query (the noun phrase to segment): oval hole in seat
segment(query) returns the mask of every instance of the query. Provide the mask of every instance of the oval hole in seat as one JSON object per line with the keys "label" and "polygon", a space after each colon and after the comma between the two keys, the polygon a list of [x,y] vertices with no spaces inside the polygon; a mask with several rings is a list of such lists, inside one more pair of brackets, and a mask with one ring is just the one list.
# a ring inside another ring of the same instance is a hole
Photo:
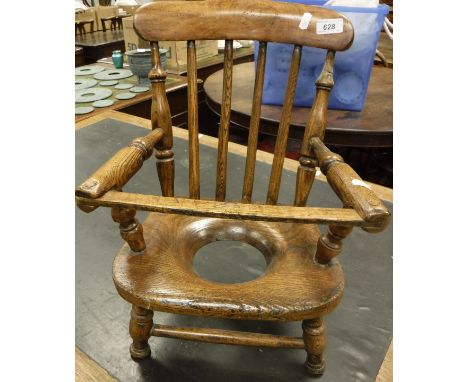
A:
{"label": "oval hole in seat", "polygon": [[264,274],[267,267],[267,263],[265,258],[261,251],[254,247],[246,243],[238,241],[223,240],[209,243],[198,250],[193,259],[193,267],[196,273],[201,277],[207,280],[221,283],[232,284],[241,283],[251,281],[259,277]]}

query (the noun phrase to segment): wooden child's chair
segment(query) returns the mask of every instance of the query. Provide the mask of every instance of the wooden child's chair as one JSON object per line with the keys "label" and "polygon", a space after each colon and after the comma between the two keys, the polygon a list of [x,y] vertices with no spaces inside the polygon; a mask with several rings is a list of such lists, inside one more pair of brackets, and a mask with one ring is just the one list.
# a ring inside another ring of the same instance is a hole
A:
{"label": "wooden child's chair", "polygon": [[[334,11],[306,5],[257,0],[212,0],[195,2],[173,1],[149,3],[139,8],[135,16],[134,26],[141,37],[150,41],[154,66],[149,75],[153,91],[151,118],[153,131],[118,152],[76,190],[77,204],[87,213],[101,206],[111,207],[113,220],[120,224],[121,237],[127,242],[114,260],[113,277],[118,293],[133,305],[130,319],[131,355],[135,360],[150,356],[149,337],[154,336],[218,343],[306,349],[306,368],[309,374],[319,377],[324,371],[323,353],[325,344],[323,317],[337,306],[343,293],[344,277],[336,256],[340,254],[343,240],[356,225],[369,232],[381,231],[388,223],[390,214],[378,197],[340,157],[329,150],[322,142],[326,125],[328,96],[333,85],[333,67],[335,52],[347,49],[353,41],[353,29],[349,20]],[[216,192],[214,200],[200,199],[197,80],[195,40],[225,39],[223,92],[217,163]],[[242,199],[239,203],[225,202],[228,138],[232,87],[233,39],[259,41],[259,47]],[[276,143],[265,205],[251,203],[267,47],[269,41],[294,44],[284,105]],[[174,197],[174,163],[171,117],[165,90],[166,74],[161,65],[158,41],[187,40],[189,167],[189,197]],[[317,91],[305,131],[297,173],[294,206],[277,206],[289,126],[303,45],[326,49],[327,53],[323,69],[316,82]],[[208,281],[198,276],[192,268],[192,258],[201,247],[216,240],[236,240],[248,243],[260,250],[270,262],[264,276],[245,283],[225,284]],[[210,329],[172,327],[153,323],[153,310],[182,314],[256,320],[302,321],[303,338]],[[122,192],[122,188],[152,154],[154,148],[157,161],[157,170],[163,197]],[[343,208],[305,207],[318,166],[325,175],[330,185],[343,203]],[[316,34],[317,22],[326,19],[342,19],[343,32],[331,34]],[[135,218],[136,209],[152,212],[142,226]],[[328,233],[321,235],[316,224],[328,224]]]}

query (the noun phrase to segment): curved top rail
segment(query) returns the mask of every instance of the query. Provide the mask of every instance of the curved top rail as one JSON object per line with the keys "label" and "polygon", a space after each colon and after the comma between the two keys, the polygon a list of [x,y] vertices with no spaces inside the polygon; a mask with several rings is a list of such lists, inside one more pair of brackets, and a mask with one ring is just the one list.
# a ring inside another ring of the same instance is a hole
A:
{"label": "curved top rail", "polygon": [[[353,27],[350,21],[344,16],[332,10],[318,7],[301,4],[279,2],[267,0],[222,0],[182,1],[157,1],[143,5],[135,12],[134,25],[137,32],[144,40],[152,41],[215,40],[222,39],[235,40],[253,40],[286,43],[309,46],[338,51],[346,50],[352,43],[354,35]],[[336,33],[339,28],[330,31],[335,33],[317,33],[317,22],[332,19],[342,19],[342,32]]]}

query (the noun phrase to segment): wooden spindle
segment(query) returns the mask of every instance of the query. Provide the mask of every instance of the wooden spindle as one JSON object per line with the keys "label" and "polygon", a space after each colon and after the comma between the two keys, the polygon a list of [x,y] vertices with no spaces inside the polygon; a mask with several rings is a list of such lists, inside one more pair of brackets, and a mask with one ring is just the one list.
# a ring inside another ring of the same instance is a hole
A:
{"label": "wooden spindle", "polygon": [[216,198],[217,201],[224,201],[226,194],[227,160],[227,154],[229,133],[229,129],[231,109],[232,87],[233,46],[233,40],[225,40],[224,65],[223,84],[221,116],[218,137],[218,152],[217,163]]}
{"label": "wooden spindle", "polygon": [[288,78],[288,83],[286,91],[284,104],[275,145],[274,154],[266,203],[269,204],[276,204],[278,198],[284,160],[286,151],[287,141],[294,99],[300,64],[302,50],[302,46],[295,44],[292,56],[291,65]]}
{"label": "wooden spindle", "polygon": [[300,152],[299,165],[297,172],[295,198],[294,205],[299,206],[305,206],[315,177],[316,169],[318,162],[310,146],[309,141],[312,136],[319,136],[323,138],[327,122],[327,114],[329,93],[333,87],[333,66],[335,51],[328,51],[324,65],[321,73],[316,81],[316,95],[311,109],[309,115]]}
{"label": "wooden spindle", "polygon": [[111,207],[111,213],[112,219],[119,224],[120,232],[122,238],[126,241],[133,252],[140,252],[145,250],[146,246],[144,239],[143,232],[143,227],[135,217],[136,213],[136,209],[132,208],[122,207]]}
{"label": "wooden spindle", "polygon": [[189,40],[187,43],[187,65],[188,87],[188,125],[189,147],[189,197],[193,199],[200,199],[200,177],[199,154],[199,147],[198,134],[199,130],[198,123],[198,104],[197,81],[196,52],[195,40]]}
{"label": "wooden spindle", "polygon": [[333,258],[337,256],[341,253],[342,249],[342,241],[351,233],[353,226],[330,225],[328,228],[328,232],[320,237],[317,246],[315,257],[316,261],[321,264],[326,264]]}
{"label": "wooden spindle", "polygon": [[324,65],[322,70],[316,81],[316,96],[311,111],[310,111],[306,127],[301,152],[304,156],[309,153],[308,148],[308,142],[311,137],[319,137],[323,142],[327,121],[328,100],[330,93],[334,85],[333,74],[333,68],[335,55],[335,51],[329,50],[327,53]]}
{"label": "wooden spindle", "polygon": [[159,46],[158,42],[151,42],[151,48],[153,67],[149,73],[149,78],[152,84],[151,124],[153,129],[160,128],[164,130],[164,137],[156,145],[155,155],[157,159],[157,170],[163,196],[174,196],[174,161],[172,148],[173,144],[172,123],[170,110],[166,95],[165,83],[166,79],[166,73],[162,67],[159,52]]}
{"label": "wooden spindle", "polygon": [[294,206],[306,206],[308,198],[316,173],[316,167],[318,164],[317,160],[309,156],[302,155],[299,159],[300,164],[297,171],[295,195]]}
{"label": "wooden spindle", "polygon": [[252,193],[255,169],[256,156],[261,110],[263,87],[265,71],[267,44],[266,42],[260,42],[259,45],[254,90],[252,105],[252,110],[250,122],[245,171],[242,195],[242,202],[247,203],[251,202]]}
{"label": "wooden spindle", "polygon": [[220,329],[214,329],[186,327],[180,327],[155,324],[151,332],[151,336],[182,339],[194,341],[232,345],[257,346],[279,348],[288,348],[305,349],[304,338],[297,337],[283,336],[259,333],[254,333]]}

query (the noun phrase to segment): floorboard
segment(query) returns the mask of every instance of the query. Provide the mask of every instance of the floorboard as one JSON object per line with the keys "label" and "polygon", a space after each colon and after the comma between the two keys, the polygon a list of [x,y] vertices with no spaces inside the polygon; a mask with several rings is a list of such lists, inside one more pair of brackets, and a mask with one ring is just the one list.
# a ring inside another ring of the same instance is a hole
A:
{"label": "floorboard", "polygon": [[75,346],[75,382],[118,382],[109,373],[98,364],[90,358],[78,348]]}

